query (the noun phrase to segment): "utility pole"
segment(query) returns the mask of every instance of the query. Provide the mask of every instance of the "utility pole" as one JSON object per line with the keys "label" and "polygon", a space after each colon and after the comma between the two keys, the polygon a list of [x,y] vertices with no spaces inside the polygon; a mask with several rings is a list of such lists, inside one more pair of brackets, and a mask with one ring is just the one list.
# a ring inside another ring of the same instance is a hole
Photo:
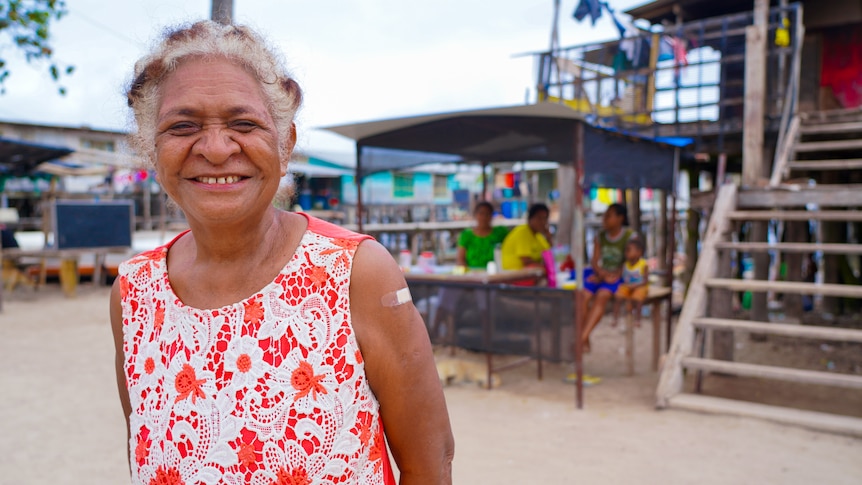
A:
{"label": "utility pole", "polygon": [[211,9],[211,20],[212,20],[225,25],[230,25],[233,21],[233,0],[212,0]]}

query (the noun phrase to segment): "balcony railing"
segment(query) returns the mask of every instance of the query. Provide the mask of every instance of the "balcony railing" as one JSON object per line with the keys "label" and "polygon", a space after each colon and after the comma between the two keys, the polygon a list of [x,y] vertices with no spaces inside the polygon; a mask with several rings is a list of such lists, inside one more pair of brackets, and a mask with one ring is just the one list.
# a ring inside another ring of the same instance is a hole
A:
{"label": "balcony railing", "polygon": [[[746,47],[745,28],[753,23],[753,12],[746,12],[666,27],[663,32],[646,32],[619,40],[565,48],[537,54],[537,88],[539,100],[563,103],[590,116],[595,123],[657,136],[683,136],[695,138],[697,149],[725,151],[728,137],[739,137],[743,126],[744,81]],[[770,9],[768,24],[766,126],[768,131],[779,132],[789,103],[795,105],[798,71],[799,53],[802,45],[802,7],[798,4]]]}

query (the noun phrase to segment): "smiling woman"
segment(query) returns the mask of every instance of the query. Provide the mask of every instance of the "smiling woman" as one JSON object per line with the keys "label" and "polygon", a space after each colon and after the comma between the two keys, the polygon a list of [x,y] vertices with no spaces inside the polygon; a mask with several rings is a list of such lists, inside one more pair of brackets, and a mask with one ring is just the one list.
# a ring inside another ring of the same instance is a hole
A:
{"label": "smiling woman", "polygon": [[135,146],[153,164],[160,184],[185,213],[191,229],[164,246],[137,256],[123,264],[112,293],[111,314],[116,346],[117,383],[129,430],[129,457],[133,483],[339,483],[394,484],[389,449],[400,471],[401,483],[450,483],[454,441],[425,326],[412,303],[384,306],[385,296],[407,287],[399,268],[386,250],[367,236],[353,233],[308,216],[277,210],[272,203],[296,141],[293,117],[301,102],[301,90],[256,33],[246,28],[204,21],[170,32],[154,52],[137,63],[128,99],[137,123]]}

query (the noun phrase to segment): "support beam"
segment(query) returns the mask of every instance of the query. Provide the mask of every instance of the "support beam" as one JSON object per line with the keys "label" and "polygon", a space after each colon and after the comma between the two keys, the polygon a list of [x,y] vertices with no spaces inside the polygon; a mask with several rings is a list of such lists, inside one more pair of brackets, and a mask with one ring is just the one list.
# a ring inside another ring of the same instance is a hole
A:
{"label": "support beam", "polygon": [[[742,185],[748,187],[756,186],[759,180],[764,177],[766,173],[764,159],[764,135],[766,72],[766,28],[758,25],[753,25],[746,28],[745,83],[744,121],[743,136],[743,152]],[[763,2],[758,0],[754,3]]]}

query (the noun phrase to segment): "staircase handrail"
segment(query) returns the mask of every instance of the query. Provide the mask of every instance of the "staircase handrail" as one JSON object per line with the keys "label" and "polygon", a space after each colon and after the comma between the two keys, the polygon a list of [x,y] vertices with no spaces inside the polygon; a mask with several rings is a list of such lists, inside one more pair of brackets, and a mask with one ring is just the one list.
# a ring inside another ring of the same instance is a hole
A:
{"label": "staircase handrail", "polygon": [[802,22],[803,12],[803,7],[800,3],[797,10],[793,52],[790,74],[781,116],[772,173],[770,179],[770,187],[779,185],[784,176],[787,165],[787,159],[790,155],[793,143],[795,143],[799,125],[798,104],[801,69],[801,58],[804,38],[805,28]]}
{"label": "staircase handrail", "polygon": [[656,394],[656,408],[667,408],[669,399],[682,391],[683,385],[682,358],[691,355],[694,340],[694,319],[705,315],[707,303],[707,289],[705,285],[706,280],[715,276],[718,268],[718,254],[716,244],[726,238],[732,227],[729,213],[735,209],[737,204],[737,186],[731,183],[722,185],[719,189],[707,229],[704,235],[702,247],[692,278],[662,370]]}

